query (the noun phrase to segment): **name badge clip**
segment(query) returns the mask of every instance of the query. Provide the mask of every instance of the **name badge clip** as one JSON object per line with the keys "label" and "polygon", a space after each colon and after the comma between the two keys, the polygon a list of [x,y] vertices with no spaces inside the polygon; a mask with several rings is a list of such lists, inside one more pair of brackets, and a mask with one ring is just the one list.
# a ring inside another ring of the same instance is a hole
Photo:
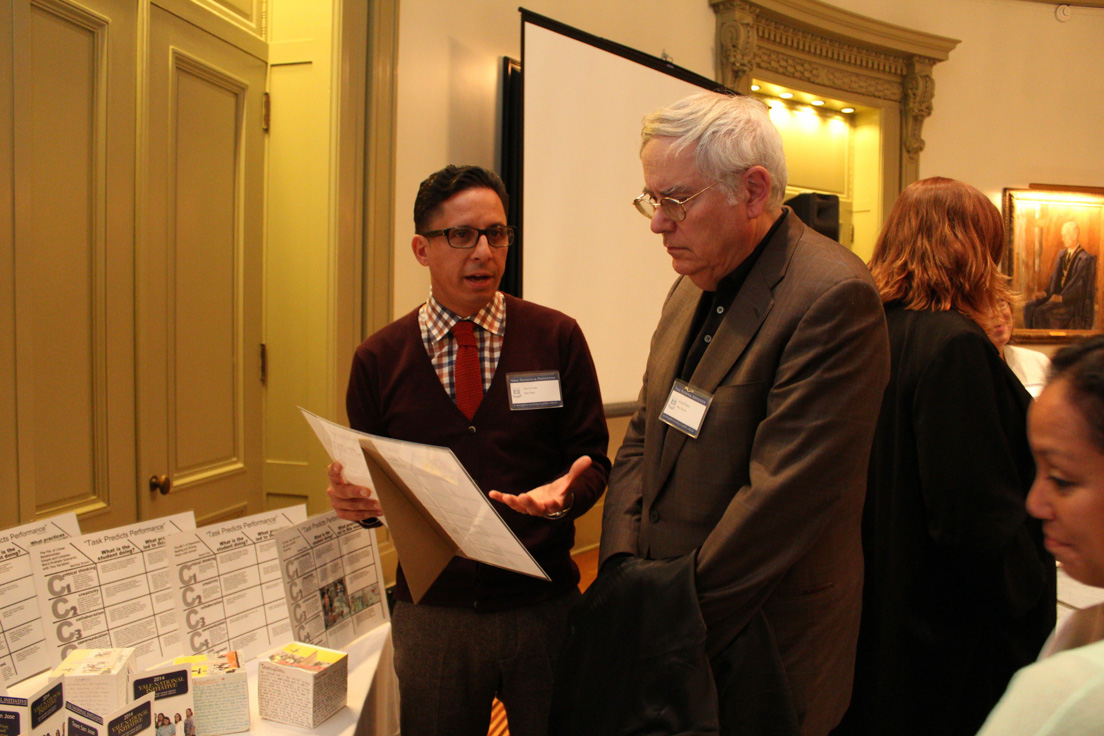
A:
{"label": "name badge clip", "polygon": [[712,394],[692,386],[681,380],[676,379],[660,416],[661,421],[693,438],[698,438],[705,417],[713,398]]}
{"label": "name badge clip", "polygon": [[511,411],[516,411],[563,407],[559,371],[535,371],[531,372],[520,372],[507,374],[509,403]]}

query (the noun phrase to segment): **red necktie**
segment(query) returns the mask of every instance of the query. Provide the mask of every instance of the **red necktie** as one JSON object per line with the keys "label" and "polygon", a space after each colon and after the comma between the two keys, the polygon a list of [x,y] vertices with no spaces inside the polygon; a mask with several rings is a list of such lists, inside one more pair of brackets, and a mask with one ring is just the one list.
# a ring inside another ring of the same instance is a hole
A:
{"label": "red necktie", "polygon": [[455,323],[451,331],[457,343],[457,351],[454,372],[455,389],[457,406],[469,419],[473,417],[483,397],[483,383],[478,350],[474,334],[474,322],[465,320]]}

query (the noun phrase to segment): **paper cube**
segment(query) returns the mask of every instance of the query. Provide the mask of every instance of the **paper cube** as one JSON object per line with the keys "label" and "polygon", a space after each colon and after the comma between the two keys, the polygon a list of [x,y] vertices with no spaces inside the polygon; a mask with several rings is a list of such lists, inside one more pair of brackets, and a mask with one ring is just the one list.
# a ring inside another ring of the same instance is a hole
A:
{"label": "paper cube", "polygon": [[250,725],[250,714],[247,675],[241,663],[238,652],[226,652],[220,655],[196,655],[175,658],[174,663],[190,665],[191,671],[195,730],[196,736],[215,736],[249,731]]}
{"label": "paper cube", "polygon": [[260,717],[306,729],[313,729],[344,707],[347,700],[348,656],[343,652],[301,643],[293,642],[277,650],[258,662],[258,704]]}
{"label": "paper cube", "polygon": [[57,668],[50,673],[51,678],[64,677],[66,700],[84,709],[100,715],[116,712],[130,701],[127,691],[129,676],[135,672],[135,648],[113,648],[109,649],[74,649]]}

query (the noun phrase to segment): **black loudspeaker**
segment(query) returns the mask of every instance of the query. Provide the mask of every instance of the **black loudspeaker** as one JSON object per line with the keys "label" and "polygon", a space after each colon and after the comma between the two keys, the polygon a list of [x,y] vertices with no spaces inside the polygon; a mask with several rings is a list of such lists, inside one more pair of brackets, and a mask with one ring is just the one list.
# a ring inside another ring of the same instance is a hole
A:
{"label": "black loudspeaker", "polygon": [[834,240],[839,241],[839,199],[837,195],[823,194],[812,192],[806,192],[798,195],[785,202],[805,224],[820,233]]}

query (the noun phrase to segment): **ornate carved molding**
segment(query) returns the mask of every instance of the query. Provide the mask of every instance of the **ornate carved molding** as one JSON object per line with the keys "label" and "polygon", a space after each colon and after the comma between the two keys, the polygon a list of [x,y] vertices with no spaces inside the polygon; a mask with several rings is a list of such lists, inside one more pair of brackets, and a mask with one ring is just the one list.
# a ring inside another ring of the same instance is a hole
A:
{"label": "ornate carved molding", "polygon": [[833,88],[842,91],[900,103],[903,97],[901,82],[872,76],[848,69],[827,66],[814,60],[805,59],[770,48],[760,48],[755,58],[754,68],[768,70],[798,80]]}
{"label": "ornate carved molding", "polygon": [[754,67],[757,43],[756,20],[756,10],[744,2],[734,2],[730,1],[723,3],[727,7],[726,16],[718,19],[718,47],[722,55],[721,68],[721,82],[729,88],[745,91],[744,87],[750,84],[750,73]]}
{"label": "ornate carved molding", "polygon": [[934,96],[933,66],[946,59],[958,41],[887,24],[830,6],[820,0],[709,0],[716,14],[719,76],[724,85],[745,93],[757,69],[840,92],[840,96],[859,95],[900,105],[902,121],[900,146],[903,160],[915,165],[924,146],[922,131],[924,121],[931,115]]}
{"label": "ornate carved molding", "polygon": [[819,60],[884,74],[902,76],[907,70],[907,62],[902,57],[831,38],[823,34],[806,31],[770,18],[762,18],[756,29],[756,33],[772,44]]}
{"label": "ornate carved molding", "polygon": [[920,153],[924,148],[925,143],[921,136],[921,129],[924,120],[931,115],[935,87],[931,72],[934,65],[929,59],[913,59],[909,73],[904,77],[903,84],[904,91],[903,140],[904,149],[910,160],[917,161]]}

